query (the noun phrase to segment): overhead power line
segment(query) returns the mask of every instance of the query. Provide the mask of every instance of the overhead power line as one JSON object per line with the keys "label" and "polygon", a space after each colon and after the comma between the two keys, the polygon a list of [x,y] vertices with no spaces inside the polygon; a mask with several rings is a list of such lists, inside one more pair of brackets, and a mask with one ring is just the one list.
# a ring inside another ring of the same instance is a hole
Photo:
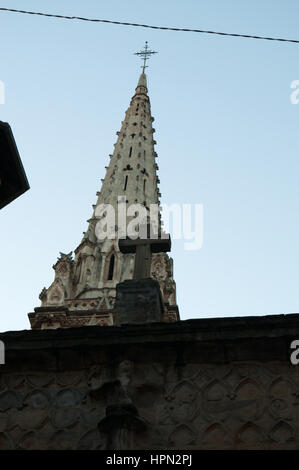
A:
{"label": "overhead power line", "polygon": [[87,22],[104,23],[127,26],[138,27],[159,30],[186,32],[200,33],[216,35],[234,37],[240,37],[244,38],[265,40],[272,41],[276,41],[292,43],[299,43],[299,40],[290,39],[274,37],[270,37],[253,35],[233,33],[222,32],[198,29],[180,28],[160,26],[156,26],[144,24],[133,23],[116,21],[110,20],[89,18],[85,17],[73,16],[69,16],[59,15],[47,13],[13,9],[0,7],[0,11],[2,11],[32,15],[54,18],[72,20],[78,20]]}

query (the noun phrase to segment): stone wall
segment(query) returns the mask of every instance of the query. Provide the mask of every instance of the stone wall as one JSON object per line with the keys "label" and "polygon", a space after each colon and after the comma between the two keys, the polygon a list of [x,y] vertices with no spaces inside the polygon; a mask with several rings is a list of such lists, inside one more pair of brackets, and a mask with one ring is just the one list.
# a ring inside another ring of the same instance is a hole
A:
{"label": "stone wall", "polygon": [[299,315],[192,320],[166,324],[130,325],[119,327],[90,327],[54,330],[9,332],[0,334],[0,338],[6,345],[6,364],[0,366],[0,449],[295,449],[299,447],[299,368],[290,364],[290,342],[299,338]]}

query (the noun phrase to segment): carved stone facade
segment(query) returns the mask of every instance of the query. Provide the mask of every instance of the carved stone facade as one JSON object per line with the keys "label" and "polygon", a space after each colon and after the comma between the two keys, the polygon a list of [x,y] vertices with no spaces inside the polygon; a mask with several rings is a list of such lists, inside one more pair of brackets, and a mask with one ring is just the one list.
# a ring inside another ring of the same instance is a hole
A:
{"label": "carved stone facade", "polygon": [[0,334],[0,339],[6,344],[6,365],[0,367],[0,449],[242,449],[297,449],[299,444],[299,366],[290,365],[290,347],[291,340],[299,338],[299,315],[279,315],[267,317],[235,318],[183,321],[170,324],[160,324],[113,327],[14,332]]}
{"label": "carved stone facade", "polygon": [[[102,181],[101,191],[97,193],[97,201],[93,208],[93,215],[88,221],[88,227],[81,242],[73,254],[61,254],[53,268],[55,272],[55,279],[48,289],[44,288],[40,295],[41,307],[35,308],[35,312],[28,314],[32,329],[42,329],[90,325],[113,325],[112,311],[114,304],[117,284],[133,277],[135,254],[124,254],[119,251],[117,239],[100,240],[96,235],[97,223],[102,219],[96,209],[102,204],[110,204],[115,210],[115,227],[118,227],[119,207],[128,207],[138,203],[144,207],[148,217],[151,204],[159,205],[160,193],[158,187],[159,180],[157,174],[158,166],[156,162],[157,155],[154,148],[155,142],[153,138],[154,131],[149,97],[147,93],[147,82],[145,74],[142,73],[128,109],[116,142],[105,177]],[[152,275],[160,283],[165,309],[164,321],[175,321],[179,319],[179,313],[176,301],[176,288],[173,276],[173,260],[165,253],[153,254],[152,265]],[[157,219],[158,230],[161,230],[160,215]],[[126,220],[128,224],[134,216],[129,216]]]}

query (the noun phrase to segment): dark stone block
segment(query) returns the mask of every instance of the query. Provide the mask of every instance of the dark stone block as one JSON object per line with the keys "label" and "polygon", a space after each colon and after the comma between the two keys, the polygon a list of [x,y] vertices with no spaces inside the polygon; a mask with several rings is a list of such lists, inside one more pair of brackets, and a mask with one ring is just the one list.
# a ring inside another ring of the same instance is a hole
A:
{"label": "dark stone block", "polygon": [[163,310],[163,306],[161,293],[159,283],[150,277],[145,279],[137,280],[127,280],[121,283],[116,286],[116,299],[114,308],[116,323],[117,325],[128,323],[143,323],[162,322]]}

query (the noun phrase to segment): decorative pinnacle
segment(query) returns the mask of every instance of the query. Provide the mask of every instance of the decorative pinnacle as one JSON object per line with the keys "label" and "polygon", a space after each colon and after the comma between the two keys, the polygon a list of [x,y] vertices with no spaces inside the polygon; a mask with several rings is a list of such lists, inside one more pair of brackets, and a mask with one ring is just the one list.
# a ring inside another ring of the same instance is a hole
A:
{"label": "decorative pinnacle", "polygon": [[148,43],[146,40],[144,50],[136,53],[134,54],[139,56],[143,61],[143,65],[141,66],[143,75],[145,72],[145,68],[149,67],[146,64],[147,61],[152,54],[156,54],[157,53],[156,51],[152,51],[148,49]]}

